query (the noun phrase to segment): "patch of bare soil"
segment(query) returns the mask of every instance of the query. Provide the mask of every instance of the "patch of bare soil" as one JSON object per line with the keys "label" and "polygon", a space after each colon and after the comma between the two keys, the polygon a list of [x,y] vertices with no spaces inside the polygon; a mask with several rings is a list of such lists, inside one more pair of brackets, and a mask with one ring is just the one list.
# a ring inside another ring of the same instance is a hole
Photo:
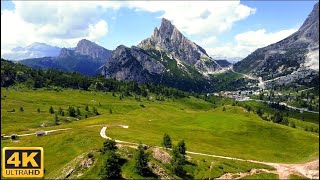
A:
{"label": "patch of bare soil", "polygon": [[163,163],[170,163],[171,159],[171,156],[165,151],[159,148],[153,148],[153,152],[152,154],[154,158],[162,162]]}

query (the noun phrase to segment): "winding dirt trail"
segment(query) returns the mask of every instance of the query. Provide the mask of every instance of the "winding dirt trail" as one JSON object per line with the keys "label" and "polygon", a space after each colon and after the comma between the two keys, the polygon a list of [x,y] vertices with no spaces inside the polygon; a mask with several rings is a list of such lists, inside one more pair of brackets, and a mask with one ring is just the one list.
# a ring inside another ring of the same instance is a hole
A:
{"label": "winding dirt trail", "polygon": [[[218,178],[223,179],[229,179],[227,178],[233,175],[238,176],[239,176],[239,178],[249,175],[263,173],[263,172],[270,173],[278,174],[279,175],[279,179],[288,179],[289,175],[292,174],[301,175],[311,179],[319,179],[319,159],[318,159],[314,161],[301,164],[291,164],[277,163],[267,162],[252,160],[247,160],[243,159],[217,155],[201,153],[198,152],[186,151],[187,154],[192,154],[205,156],[209,157],[213,157],[225,159],[249,162],[267,165],[274,167],[276,170],[272,171],[265,169],[253,169],[249,172],[245,173],[234,173],[236,174],[227,173],[220,177]],[[107,139],[111,139],[110,137],[106,136],[106,132],[107,126],[105,126],[101,129],[100,133],[101,137]],[[137,143],[133,143],[119,140],[115,140],[116,142],[130,144],[138,145]],[[113,126],[119,126],[124,128],[128,128],[128,126],[122,125],[110,125]],[[157,148],[161,148],[163,147],[154,146]]]}

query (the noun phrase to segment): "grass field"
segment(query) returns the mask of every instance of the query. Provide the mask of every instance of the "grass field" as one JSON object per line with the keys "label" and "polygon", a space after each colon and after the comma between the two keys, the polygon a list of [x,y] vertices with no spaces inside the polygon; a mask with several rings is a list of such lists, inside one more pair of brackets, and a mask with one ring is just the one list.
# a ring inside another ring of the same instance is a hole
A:
{"label": "grass field", "polygon": [[[22,137],[17,141],[5,140],[1,141],[1,147],[10,146],[43,146],[45,153],[45,161],[46,177],[52,177],[58,172],[69,162],[81,154],[101,147],[104,140],[100,135],[101,126],[87,127],[92,125],[113,124],[122,124],[129,125],[128,129],[117,127],[107,128],[107,135],[118,140],[161,146],[163,133],[169,133],[175,145],[179,140],[184,139],[186,143],[188,151],[227,156],[239,158],[273,162],[284,162],[289,163],[309,161],[319,157],[319,138],[317,133],[306,132],[300,129],[296,129],[262,120],[255,114],[245,111],[242,107],[225,105],[226,111],[222,111],[221,106],[214,109],[212,104],[192,97],[190,98],[160,101],[142,99],[138,102],[132,97],[119,100],[119,96],[115,97],[110,93],[82,91],[77,90],[49,91],[41,89],[35,90],[22,89],[16,90],[10,88],[1,90],[2,105],[1,112],[1,128],[2,134],[10,135],[14,133],[18,134],[34,132],[40,130],[47,130],[65,128],[73,128],[69,131],[63,131],[40,137],[30,136]],[[66,111],[68,106],[80,107],[81,113],[85,112],[84,107],[88,104],[90,111],[95,106],[101,115],[69,122],[64,120],[61,125],[54,125],[54,115],[49,113],[49,107],[53,105],[54,111],[61,107]],[[44,123],[52,126],[47,127],[39,127]],[[42,109],[40,113],[36,112],[38,108]],[[18,110],[23,106],[24,112]],[[8,112],[14,108],[16,112]],[[112,114],[108,111],[112,108]]]}

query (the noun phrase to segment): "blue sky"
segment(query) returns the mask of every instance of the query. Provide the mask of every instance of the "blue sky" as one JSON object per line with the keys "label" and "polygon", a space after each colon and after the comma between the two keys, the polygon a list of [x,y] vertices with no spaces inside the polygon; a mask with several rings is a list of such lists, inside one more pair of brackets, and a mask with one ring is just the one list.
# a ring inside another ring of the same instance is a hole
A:
{"label": "blue sky", "polygon": [[162,16],[168,19],[191,40],[204,47],[209,55],[232,57],[244,57],[257,48],[262,47],[280,40],[288,36],[297,30],[311,11],[316,1],[228,1],[218,4],[211,1],[191,2],[187,4],[181,1],[172,3],[168,1],[147,3],[142,1],[117,2],[113,1],[109,2],[103,1],[87,4],[83,1],[59,3],[53,2],[23,2],[1,1],[1,52],[7,52],[15,46],[25,46],[34,42],[41,42],[62,47],[74,47],[80,39],[85,38],[93,41],[108,49],[114,49],[121,44],[128,46],[136,45],[142,40],[150,36],[154,28],[160,26]]}

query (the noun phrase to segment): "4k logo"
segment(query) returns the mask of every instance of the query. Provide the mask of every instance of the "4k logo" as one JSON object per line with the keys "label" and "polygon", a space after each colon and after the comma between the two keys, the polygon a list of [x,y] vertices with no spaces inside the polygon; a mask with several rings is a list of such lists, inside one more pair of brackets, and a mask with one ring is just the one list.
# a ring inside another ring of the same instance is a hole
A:
{"label": "4k logo", "polygon": [[2,176],[5,177],[23,178],[32,177],[43,177],[44,175],[43,152],[43,148],[41,147],[5,147],[4,149],[3,147],[2,158]]}

